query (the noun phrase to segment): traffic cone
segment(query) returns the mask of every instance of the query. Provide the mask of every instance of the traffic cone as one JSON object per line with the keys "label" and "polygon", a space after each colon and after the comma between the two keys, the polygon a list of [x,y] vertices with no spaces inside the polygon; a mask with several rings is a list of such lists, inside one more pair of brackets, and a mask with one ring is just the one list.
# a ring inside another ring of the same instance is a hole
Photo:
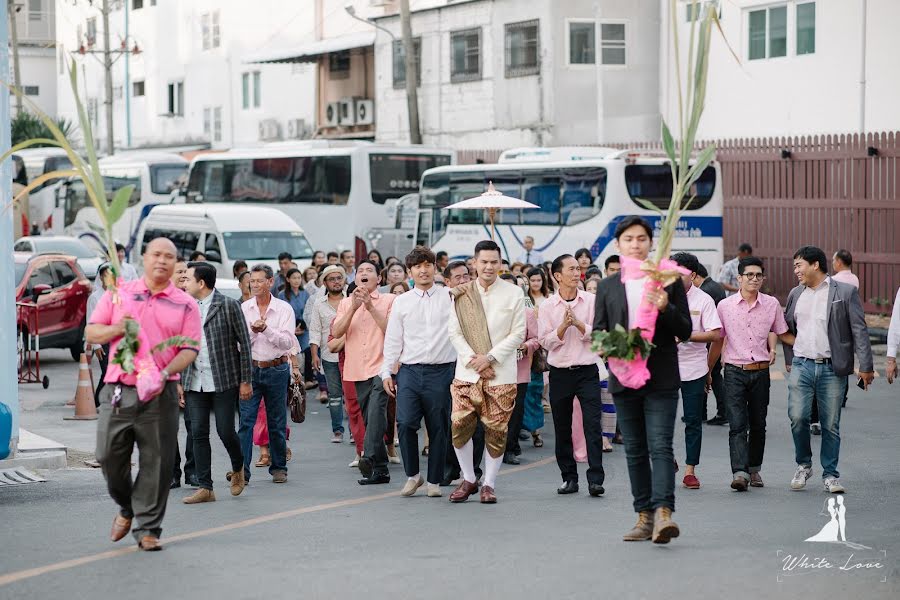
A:
{"label": "traffic cone", "polygon": [[[90,382],[91,390],[96,389],[93,380],[93,374],[90,367],[90,354],[83,353],[81,354],[80,363],[86,361],[88,366],[87,367],[88,374],[90,378]],[[66,402],[66,406],[70,406],[75,407],[78,393],[78,388],[76,388],[76,392],[73,396],[73,398]],[[84,368],[80,366],[79,368]]]}
{"label": "traffic cone", "polygon": [[87,360],[86,354],[82,353],[80,359],[78,380],[75,397],[75,412],[74,416],[68,417],[64,417],[65,420],[94,420],[98,418],[94,400],[93,387],[91,381],[90,369]]}

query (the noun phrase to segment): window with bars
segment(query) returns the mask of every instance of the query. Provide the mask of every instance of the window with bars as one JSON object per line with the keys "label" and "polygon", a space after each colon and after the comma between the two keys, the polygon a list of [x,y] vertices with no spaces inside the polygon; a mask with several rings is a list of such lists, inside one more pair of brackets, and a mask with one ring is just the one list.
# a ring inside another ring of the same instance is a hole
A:
{"label": "window with bars", "polygon": [[459,82],[479,80],[482,78],[481,67],[481,28],[475,28],[461,31],[451,32],[450,36],[451,66],[451,82]]}
{"label": "window with bars", "polygon": [[539,20],[505,24],[505,74],[507,78],[531,75],[540,73],[540,53]]}
{"label": "window with bars", "polygon": [[[402,40],[394,40],[392,44],[392,55],[393,87],[398,89],[406,86],[406,57],[405,48]],[[417,37],[412,39],[414,51],[414,56],[413,60],[415,69],[417,87],[421,87],[421,38]]]}
{"label": "window with bars", "polygon": [[627,47],[626,40],[626,24],[621,22],[605,22],[600,25],[601,39],[601,64],[607,66],[625,66],[627,63],[626,51]]}

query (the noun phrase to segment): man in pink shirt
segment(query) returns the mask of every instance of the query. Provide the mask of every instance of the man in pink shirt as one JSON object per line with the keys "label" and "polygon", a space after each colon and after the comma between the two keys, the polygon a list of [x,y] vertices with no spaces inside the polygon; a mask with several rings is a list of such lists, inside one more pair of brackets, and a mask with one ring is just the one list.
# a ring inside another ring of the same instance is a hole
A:
{"label": "man in pink shirt", "polygon": [[847,249],[840,249],[834,255],[832,261],[832,265],[834,273],[831,277],[833,280],[849,284],[858,289],[860,286],[859,278],[851,271],[852,263],[852,255]]}
{"label": "man in pink shirt", "polygon": [[[274,271],[266,264],[257,264],[251,269],[250,280],[251,298],[243,303],[241,308],[250,332],[252,375],[252,398],[240,401],[240,419],[239,434],[244,462],[245,482],[250,480],[250,465],[253,449],[253,429],[257,419],[260,401],[264,401],[268,428],[270,460],[269,471],[275,483],[283,483],[287,481],[286,430],[287,425],[286,394],[292,373],[291,356],[298,348],[295,332],[295,313],[290,304],[273,296],[271,292],[274,282]],[[300,379],[299,367],[293,367],[294,379]]]}
{"label": "man in pink shirt", "polygon": [[341,301],[332,327],[332,333],[335,338],[345,337],[344,347],[345,357],[343,379],[354,384],[365,424],[364,456],[359,459],[359,468],[364,478],[358,480],[359,485],[385,484],[390,482],[387,451],[383,440],[387,425],[387,408],[388,396],[383,386],[380,374],[382,364],[385,333],[392,304],[396,296],[388,293],[381,295],[378,291],[380,279],[376,265],[366,259],[356,267],[355,278],[356,288],[350,296]]}
{"label": "man in pink shirt", "polygon": [[711,296],[693,284],[701,265],[695,255],[687,253],[677,253],[670,258],[690,272],[681,276],[686,293],[692,324],[692,332],[688,340],[682,340],[678,347],[678,358],[685,429],[686,467],[682,485],[688,489],[700,489],[700,483],[695,473],[695,468],[699,463],[702,439],[702,426],[707,397],[707,385],[711,385],[711,371],[715,361],[710,365],[707,344],[717,341],[720,337],[721,324],[714,300]]}
{"label": "man in pink shirt", "polygon": [[776,351],[773,333],[786,344],[793,344],[793,335],[789,333],[780,304],[776,298],[759,292],[764,280],[763,262],[758,258],[752,256],[740,259],[738,266],[738,292],[721,301],[717,308],[722,327],[721,332],[722,338],[711,347],[709,361],[714,364],[720,352],[724,366],[726,398],[725,402],[726,414],[730,426],[729,437],[730,456],[733,475],[731,488],[737,491],[746,491],[749,486],[764,487],[760,472],[764,454],[766,434],[766,422],[770,384],[769,366],[775,361]]}
{"label": "man in pink shirt", "polygon": [[577,396],[581,405],[583,425],[587,449],[589,467],[586,474],[590,495],[594,498],[603,494],[605,475],[602,463],[603,446],[602,437],[602,408],[597,357],[591,350],[591,339],[595,300],[594,296],[578,288],[581,275],[579,263],[572,255],[564,254],[555,259],[551,266],[552,277],[558,282],[558,291],[540,306],[538,320],[539,337],[541,344],[548,352],[547,361],[549,365],[549,396],[556,439],[555,452],[563,483],[557,490],[557,494],[571,494],[579,491],[577,466],[574,456],[572,437],[573,400]]}
{"label": "man in pink shirt", "polygon": [[[144,277],[120,284],[115,301],[112,291],[106,292],[97,305],[85,330],[86,341],[90,344],[111,344],[110,353],[114,358],[128,321],[133,319],[139,323],[144,344],[151,348],[178,336],[181,342],[151,354],[164,382],[160,394],[146,402],[139,401],[136,389],[137,374],[126,372],[111,359],[106,373],[97,431],[97,460],[101,465],[110,495],[120,508],[113,522],[110,536],[112,541],[119,541],[131,531],[143,551],[160,550],[161,524],[165,513],[175,456],[179,411],[177,387],[180,372],[196,359],[201,335],[200,313],[196,301],[170,282],[176,260],[176,247],[167,238],[156,238],[148,244],[143,257]],[[132,481],[131,460],[135,441],[139,452],[139,476]],[[138,522],[132,532],[132,519]]]}

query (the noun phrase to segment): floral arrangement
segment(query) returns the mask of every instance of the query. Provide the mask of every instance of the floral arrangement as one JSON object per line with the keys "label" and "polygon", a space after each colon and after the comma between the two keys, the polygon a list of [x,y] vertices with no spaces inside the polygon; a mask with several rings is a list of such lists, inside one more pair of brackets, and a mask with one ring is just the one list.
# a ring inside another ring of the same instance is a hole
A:
{"label": "floral arrangement", "polygon": [[[678,280],[683,270],[668,258],[681,212],[693,199],[691,188],[711,162],[715,153],[715,146],[711,144],[703,149],[692,162],[691,155],[700,118],[704,108],[708,68],[709,48],[713,23],[721,31],[714,3],[705,3],[701,11],[696,0],[692,1],[691,12],[700,16],[692,22],[687,67],[689,81],[684,92],[682,84],[680,51],[675,0],[670,0],[670,18],[673,35],[675,68],[678,91],[679,126],[679,141],[676,142],[666,122],[662,120],[661,130],[663,147],[671,168],[674,191],[665,214],[650,202],[640,201],[642,205],[661,214],[660,232],[654,257],[642,261],[622,256],[622,281],[647,277],[643,292],[660,290]],[[619,324],[611,331],[597,331],[593,333],[592,350],[608,359],[610,369],[623,386],[633,389],[641,388],[650,378],[647,362],[652,348],[658,309],[644,299],[640,305],[632,328],[629,332]]]}

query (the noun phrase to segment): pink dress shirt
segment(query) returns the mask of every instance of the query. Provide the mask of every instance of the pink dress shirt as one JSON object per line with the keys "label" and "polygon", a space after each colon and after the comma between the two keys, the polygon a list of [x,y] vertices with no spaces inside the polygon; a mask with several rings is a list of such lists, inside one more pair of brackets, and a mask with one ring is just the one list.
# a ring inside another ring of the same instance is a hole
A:
{"label": "pink dress shirt", "polygon": [[[591,351],[591,338],[594,315],[595,295],[578,289],[576,298],[571,302],[565,302],[557,292],[541,305],[538,318],[540,343],[548,352],[548,364],[557,368],[563,368],[596,364],[598,356]],[[584,324],[586,330],[583,334],[574,326],[567,329],[561,341],[557,334],[557,329],[564,319],[567,305],[570,305],[576,318]]]}
{"label": "pink dress shirt", "polygon": [[[290,304],[272,296],[265,314],[261,316],[256,297],[252,297],[241,305],[242,310],[250,333],[251,353],[252,359],[258,361],[270,361],[291,354],[297,344],[295,332],[295,313]],[[250,326],[261,318],[265,320],[267,327],[262,333],[253,332]]]}
{"label": "pink dress shirt", "polygon": [[[105,292],[91,315],[90,324],[115,325],[128,315],[140,323],[142,339],[152,348],[172,337],[181,336],[194,341],[152,353],[155,364],[162,371],[183,348],[198,351],[201,337],[200,310],[196,300],[170,283],[163,291],[151,295],[143,278],[122,283],[118,289],[119,295],[124,298],[137,314],[126,314],[122,303],[112,303],[112,292]],[[109,383],[122,383],[129,386],[136,385],[136,373],[126,374],[119,365],[110,360],[104,382]],[[111,341],[110,356],[114,356],[121,338]],[[179,381],[180,374],[170,375],[169,381]]]}
{"label": "pink dress shirt", "polygon": [[720,302],[717,309],[722,326],[721,334],[726,340],[721,362],[740,366],[753,363],[769,361],[769,351],[767,341],[769,331],[780,335],[788,331],[781,305],[775,297],[761,293],[751,307],[743,298],[740,292],[733,294]]}
{"label": "pink dress shirt", "polygon": [[529,383],[531,379],[531,369],[533,354],[540,347],[540,343],[538,337],[538,330],[537,309],[527,306],[525,307],[526,325],[526,332],[525,339],[523,343],[527,348],[523,357],[517,361],[517,383]]}
{"label": "pink dress shirt", "polygon": [[[693,285],[687,291],[687,299],[692,322],[692,332],[707,332],[722,328],[713,298]],[[709,370],[708,365],[708,351],[706,343],[692,342],[688,341],[678,344],[678,354],[680,377],[683,382],[693,381],[706,376]]]}
{"label": "pink dress shirt", "polygon": [[[345,336],[345,361],[343,373],[343,381],[365,381],[379,374],[384,359],[383,352],[385,337],[383,332],[365,306],[360,306],[353,316]],[[376,310],[386,319],[390,316],[391,308],[396,296],[389,293],[382,294],[377,291],[371,292],[372,301]],[[333,323],[342,319],[347,313],[352,311],[352,296],[341,300]]]}
{"label": "pink dress shirt", "polygon": [[858,277],[849,270],[842,270],[830,276],[836,281],[849,284],[853,286],[858,289],[860,285]]}

